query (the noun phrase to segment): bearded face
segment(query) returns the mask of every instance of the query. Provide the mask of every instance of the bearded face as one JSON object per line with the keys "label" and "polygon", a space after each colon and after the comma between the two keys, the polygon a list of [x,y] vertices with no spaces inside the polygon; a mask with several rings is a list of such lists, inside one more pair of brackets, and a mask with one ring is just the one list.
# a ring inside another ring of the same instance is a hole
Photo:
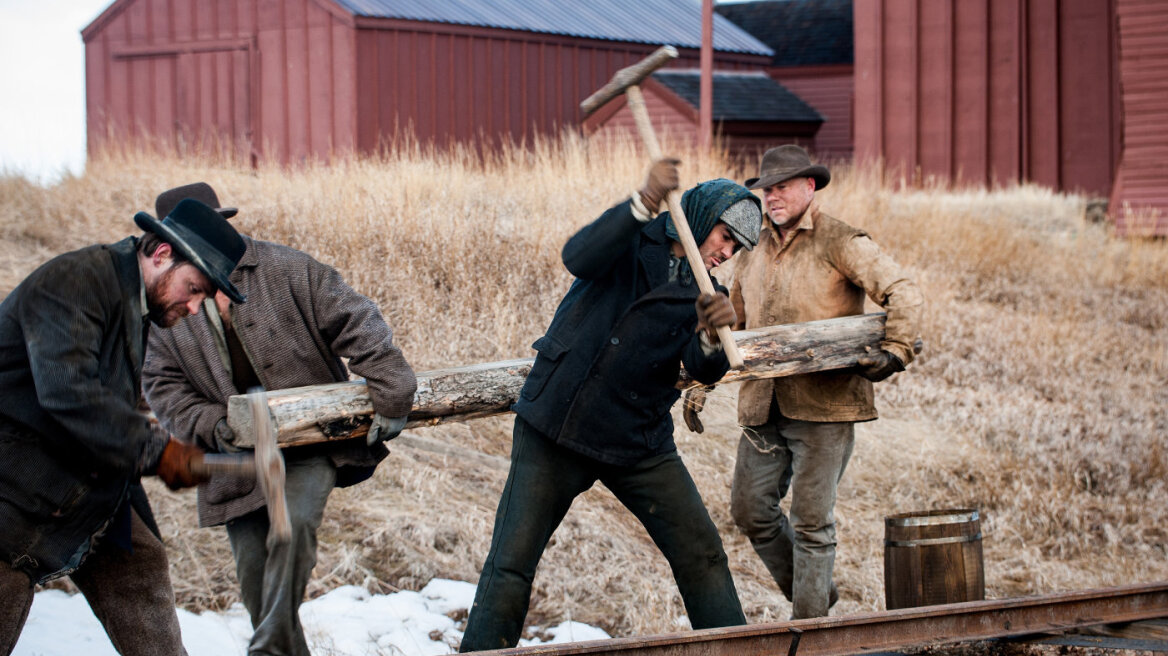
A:
{"label": "bearded face", "polygon": [[213,294],[215,288],[206,277],[194,266],[186,262],[176,265],[172,264],[166,269],[150,284],[146,285],[146,298],[148,315],[153,324],[168,329],[187,316],[196,314],[203,301],[209,294]]}

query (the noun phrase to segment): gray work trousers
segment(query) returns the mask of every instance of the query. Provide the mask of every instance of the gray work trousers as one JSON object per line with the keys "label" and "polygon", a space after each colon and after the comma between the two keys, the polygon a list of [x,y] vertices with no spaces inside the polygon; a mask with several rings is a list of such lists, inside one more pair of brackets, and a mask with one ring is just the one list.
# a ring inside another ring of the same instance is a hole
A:
{"label": "gray work trousers", "polygon": [[[99,543],[94,551],[70,577],[86,599],[94,613],[105,629],[115,649],[124,656],[185,656],[164,545],[150,530],[136,512],[131,511],[131,552],[109,543]],[[28,575],[0,561],[0,656],[8,656],[15,648],[33,601],[34,587]]]}
{"label": "gray work trousers", "polygon": [[[731,493],[731,511],[734,521],[747,537],[785,596],[793,605],[792,619],[826,616],[835,599],[832,579],[836,542],[834,511],[837,488],[853,449],[855,426],[851,423],[826,423],[799,421],[783,417],[773,405],[770,421],[764,425],[745,427],[739,445]],[[791,497],[789,522],[779,505],[789,490]]]}
{"label": "gray work trousers", "polygon": [[266,507],[228,522],[226,527],[235,561],[243,602],[249,613],[254,630],[248,650],[249,656],[311,656],[298,614],[316,558],[317,535],[328,496],[335,484],[336,468],[327,456],[316,455],[305,458],[287,457],[285,490],[292,533],[290,542],[269,549],[267,542],[269,521]]}

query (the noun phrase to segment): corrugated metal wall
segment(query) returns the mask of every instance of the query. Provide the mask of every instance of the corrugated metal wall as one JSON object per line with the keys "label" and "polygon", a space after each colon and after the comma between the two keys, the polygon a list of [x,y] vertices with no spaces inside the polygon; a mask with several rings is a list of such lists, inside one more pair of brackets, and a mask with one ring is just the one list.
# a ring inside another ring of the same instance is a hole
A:
{"label": "corrugated metal wall", "polygon": [[90,150],[99,150],[110,136],[117,140],[148,135],[174,147],[210,147],[216,140],[288,162],[312,156],[326,157],[335,150],[346,150],[355,147],[355,43],[352,29],[345,25],[343,14],[328,10],[332,3],[313,0],[205,0],[197,3],[178,0],[119,0],[85,30],[88,133]]}
{"label": "corrugated metal wall", "polygon": [[1160,0],[1118,0],[1120,70],[1123,92],[1123,128],[1124,150],[1111,203],[1111,214],[1115,220],[1117,229],[1122,234],[1149,234],[1168,235],[1168,131],[1165,127],[1165,116],[1168,111],[1168,4]]}
{"label": "corrugated metal wall", "polygon": [[[409,125],[422,141],[510,137],[518,140],[576,125],[582,120],[578,103],[610,80],[614,71],[637,61],[654,51],[657,46],[474,27],[384,19],[358,19],[359,133],[358,143],[362,149],[374,149],[379,138]],[[715,59],[717,68],[758,68],[768,59],[764,56],[717,53]],[[698,54],[695,49],[682,49],[675,66],[696,67]]]}
{"label": "corrugated metal wall", "polygon": [[849,65],[769,68],[768,75],[797,95],[817,110],[826,119],[809,146],[817,158],[849,159],[853,151],[853,66]]}
{"label": "corrugated metal wall", "polygon": [[1113,0],[855,0],[855,146],[858,159],[880,158],[911,179],[931,176],[974,183],[997,184],[1024,180],[1097,195],[1108,195],[1119,154],[1118,84],[1113,37]]}

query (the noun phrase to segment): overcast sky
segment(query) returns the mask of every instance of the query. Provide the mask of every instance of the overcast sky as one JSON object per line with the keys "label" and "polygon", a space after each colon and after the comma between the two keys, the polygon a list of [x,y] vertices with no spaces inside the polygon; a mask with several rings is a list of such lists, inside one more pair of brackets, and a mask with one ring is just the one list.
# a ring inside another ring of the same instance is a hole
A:
{"label": "overcast sky", "polygon": [[84,78],[84,53],[80,31],[114,0],[0,0],[0,170],[21,172],[38,181],[52,183],[65,169],[79,174],[84,166],[85,150]]}

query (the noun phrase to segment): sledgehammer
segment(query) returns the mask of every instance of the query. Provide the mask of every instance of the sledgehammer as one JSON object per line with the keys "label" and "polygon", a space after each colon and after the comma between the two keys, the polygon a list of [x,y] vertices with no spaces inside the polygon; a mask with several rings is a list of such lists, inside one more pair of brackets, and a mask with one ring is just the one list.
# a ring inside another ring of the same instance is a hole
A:
{"label": "sledgehammer", "polygon": [[[662,153],[647,111],[642,93],[638,86],[646,77],[679,55],[673,46],[663,46],[648,57],[637,63],[616,72],[610,82],[583,101],[580,106],[586,116],[623,92],[627,98],[627,103],[636,123],[638,131],[652,161],[661,159]],[[713,295],[715,291],[680,203],[681,192],[673,189],[667,196],[669,210],[684,249],[687,259],[702,293]],[[717,329],[717,334],[732,368],[740,370],[743,366],[743,360],[734,340],[730,326],[723,326]]]}
{"label": "sledgehammer", "polygon": [[200,461],[192,461],[189,468],[192,473],[203,477],[224,476],[257,479],[265,498],[270,523],[268,539],[269,548],[289,541],[291,537],[291,527],[285,493],[286,472],[284,462],[276,441],[276,436],[269,412],[265,391],[261,386],[248,390],[247,398],[256,432],[255,453],[204,454]]}

